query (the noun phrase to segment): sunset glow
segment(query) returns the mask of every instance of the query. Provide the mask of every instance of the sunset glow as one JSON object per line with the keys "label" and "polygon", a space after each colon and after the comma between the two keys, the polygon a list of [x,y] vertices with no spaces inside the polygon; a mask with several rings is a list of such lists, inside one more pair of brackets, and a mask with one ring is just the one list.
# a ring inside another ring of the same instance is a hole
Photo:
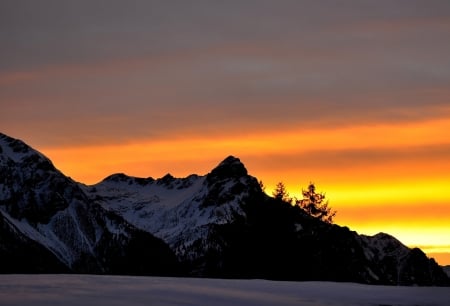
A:
{"label": "sunset glow", "polygon": [[0,4],[0,39],[0,132],[21,139],[50,158],[65,175],[85,184],[95,184],[110,174],[120,172],[139,177],[162,177],[168,172],[177,177],[207,173],[230,154],[240,158],[252,175],[263,181],[269,195],[280,180],[284,182],[291,196],[300,198],[301,190],[313,181],[337,212],[335,222],[364,234],[390,233],[409,246],[419,246],[441,264],[450,264],[450,16],[450,1],[349,1],[348,5],[301,0],[285,1],[147,1],[131,4],[113,1],[107,6],[101,3],[31,1],[26,5],[11,3]]}
{"label": "sunset glow", "polygon": [[316,182],[317,186],[326,193],[332,207],[338,211],[336,222],[364,234],[375,234],[381,231],[393,234],[404,243],[411,246],[420,246],[440,260],[447,260],[445,255],[433,254],[450,251],[450,208],[447,204],[450,200],[450,176],[450,157],[448,153],[450,141],[445,132],[450,130],[450,119],[441,119],[432,121],[410,123],[406,125],[352,126],[340,129],[296,130],[280,133],[259,133],[236,136],[220,135],[216,137],[133,142],[121,144],[79,147],[41,148],[44,153],[52,159],[58,168],[76,180],[88,184],[93,184],[113,173],[121,172],[140,177],[161,177],[169,172],[173,175],[183,177],[193,173],[205,174],[229,154],[237,155],[246,165],[250,173],[263,181],[269,194],[278,181],[283,181],[293,197],[301,198],[301,190],[311,181]]}

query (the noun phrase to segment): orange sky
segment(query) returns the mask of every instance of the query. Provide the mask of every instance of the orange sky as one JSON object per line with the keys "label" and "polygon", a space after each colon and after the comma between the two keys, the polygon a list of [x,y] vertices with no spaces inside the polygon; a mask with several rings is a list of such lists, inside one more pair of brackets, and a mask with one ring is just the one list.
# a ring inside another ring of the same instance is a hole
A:
{"label": "orange sky", "polygon": [[107,6],[101,1],[43,1],[0,3],[0,131],[24,141],[48,156],[63,173],[81,182],[92,184],[115,172],[144,177],[161,177],[168,172],[179,178],[193,173],[206,174],[229,154],[239,157],[252,175],[262,180],[270,193],[278,181],[283,181],[292,195],[296,197],[312,180],[326,194],[332,207],[338,211],[335,221],[361,233],[389,232],[409,246],[419,246],[437,258],[441,264],[450,264],[450,59],[450,1],[431,0],[387,1],[348,0],[346,6],[330,1],[271,1],[259,0],[237,1],[109,1]]}
{"label": "orange sky", "polygon": [[360,125],[341,128],[304,129],[300,128],[287,131],[264,133],[255,130],[254,134],[236,135],[220,135],[213,137],[131,142],[120,144],[39,148],[51,158],[59,169],[76,180],[89,184],[96,183],[111,173],[124,172],[130,175],[161,177],[168,172],[181,178],[192,173],[205,174],[229,154],[240,157],[252,175],[262,180],[270,193],[278,181],[284,181],[292,196],[300,197],[300,191],[311,181],[316,182],[318,189],[326,193],[332,207],[338,211],[335,222],[365,234],[374,234],[381,231],[390,233],[409,246],[419,246],[445,264],[450,263],[448,254],[440,255],[435,253],[450,252],[450,178],[450,138],[446,135],[450,128],[450,119],[440,119],[403,124]]}

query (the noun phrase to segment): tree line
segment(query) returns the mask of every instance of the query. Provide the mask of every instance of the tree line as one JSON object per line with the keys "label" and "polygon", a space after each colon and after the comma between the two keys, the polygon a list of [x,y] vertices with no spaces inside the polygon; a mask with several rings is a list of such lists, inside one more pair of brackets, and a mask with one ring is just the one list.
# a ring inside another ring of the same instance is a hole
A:
{"label": "tree line", "polygon": [[[292,205],[297,205],[309,215],[316,218],[328,223],[333,223],[333,219],[336,215],[336,211],[331,209],[328,204],[328,201],[325,201],[325,193],[316,192],[315,184],[311,182],[306,189],[302,189],[302,199],[292,198],[289,194],[283,182],[278,182],[275,189],[271,195],[277,200],[288,203]],[[262,186],[262,182],[260,182]]]}

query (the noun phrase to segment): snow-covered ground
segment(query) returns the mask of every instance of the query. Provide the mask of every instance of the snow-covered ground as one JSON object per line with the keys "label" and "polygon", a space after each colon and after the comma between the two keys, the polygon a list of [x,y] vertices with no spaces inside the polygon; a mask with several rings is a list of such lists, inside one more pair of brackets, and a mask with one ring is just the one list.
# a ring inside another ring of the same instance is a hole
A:
{"label": "snow-covered ground", "polygon": [[131,306],[138,305],[257,305],[312,305],[316,306],[329,305],[337,306],[341,305],[394,306],[450,306],[450,288],[426,287],[397,287],[375,286],[347,283],[315,282],[283,282],[260,280],[233,280],[211,279],[144,277],[112,276],[71,275],[0,275],[0,305],[61,305],[106,306],[123,305]]}

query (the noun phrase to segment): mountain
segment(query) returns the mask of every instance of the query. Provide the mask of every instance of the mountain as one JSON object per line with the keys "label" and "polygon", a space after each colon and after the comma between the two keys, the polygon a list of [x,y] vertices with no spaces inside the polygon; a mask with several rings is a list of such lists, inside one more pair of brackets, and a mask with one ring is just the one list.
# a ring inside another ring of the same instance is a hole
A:
{"label": "mountain", "polygon": [[173,253],[164,242],[147,232],[140,230],[128,223],[121,217],[107,211],[87,197],[80,185],[58,171],[48,159],[19,140],[18,141],[0,133],[0,259],[0,272],[59,272],[133,274],[170,274],[177,265],[177,261]]}
{"label": "mountain", "polygon": [[245,167],[237,157],[229,156],[207,175],[191,175],[185,178],[176,178],[169,174],[159,179],[130,177],[124,174],[113,174],[96,185],[88,186],[73,181],[55,169],[49,160],[20,141],[1,134],[0,141],[0,256],[15,263],[10,266],[6,260],[0,260],[0,272],[47,272],[62,271],[91,273],[158,274],[229,278],[257,278],[287,280],[323,280],[398,285],[450,285],[449,278],[437,264],[418,249],[409,249],[393,237],[382,233],[371,237],[357,234],[347,228],[325,223],[309,216],[301,209],[268,196],[262,191],[257,179],[249,175]]}
{"label": "mountain", "polygon": [[449,278],[450,276],[450,265],[445,266],[443,268],[444,272],[448,275]]}
{"label": "mountain", "polygon": [[240,218],[245,218],[245,212],[242,205],[250,198],[263,195],[256,179],[247,175],[246,169],[237,159],[229,157],[210,173],[206,176],[192,175],[182,179],[174,178],[169,174],[158,180],[133,178],[122,174],[116,174],[109,177],[97,185],[85,188],[86,194],[90,195],[91,200],[101,204],[107,210],[120,215],[131,224],[164,240],[175,252],[181,261],[194,261],[210,251],[219,252],[222,247],[219,241],[210,241],[216,227],[233,223]]}

